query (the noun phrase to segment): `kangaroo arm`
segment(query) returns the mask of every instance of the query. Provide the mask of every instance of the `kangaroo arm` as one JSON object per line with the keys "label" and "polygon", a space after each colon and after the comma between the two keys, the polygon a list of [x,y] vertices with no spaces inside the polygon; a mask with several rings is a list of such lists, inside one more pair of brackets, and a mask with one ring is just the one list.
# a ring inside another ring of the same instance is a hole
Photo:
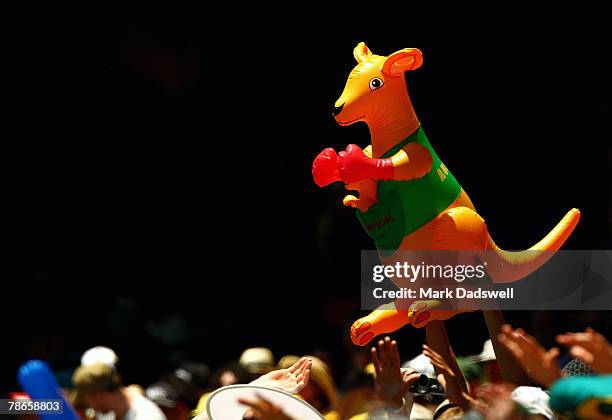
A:
{"label": "kangaroo arm", "polygon": [[337,157],[338,173],[340,180],[346,184],[350,184],[356,182],[366,179],[370,179],[375,181],[388,180],[404,181],[419,178],[427,174],[431,170],[433,161],[431,154],[425,147],[415,143],[410,143],[397,153],[391,157],[387,158],[370,158],[371,150],[364,150],[353,144],[348,145],[345,151],[340,152]]}
{"label": "kangaroo arm", "polygon": [[424,146],[416,143],[408,143],[405,147],[390,158],[394,169],[393,180],[399,181],[403,181],[415,179],[423,177],[431,170],[433,162],[432,156]]}

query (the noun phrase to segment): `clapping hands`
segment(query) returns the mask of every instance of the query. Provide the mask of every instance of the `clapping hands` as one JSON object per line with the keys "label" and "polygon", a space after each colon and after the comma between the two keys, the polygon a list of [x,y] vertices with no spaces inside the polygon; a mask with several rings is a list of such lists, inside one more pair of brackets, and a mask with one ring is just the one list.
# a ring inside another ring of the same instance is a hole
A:
{"label": "clapping hands", "polygon": [[536,339],[520,328],[513,329],[510,325],[506,324],[502,326],[502,331],[498,336],[499,342],[509,351],[522,367],[529,376],[544,386],[549,387],[562,376],[557,361],[559,354],[559,349],[554,347],[547,351]]}
{"label": "clapping hands", "polygon": [[556,336],[556,340],[559,344],[570,348],[570,354],[576,358],[591,366],[594,371],[601,374],[612,374],[612,347],[605,337],[591,328],[587,328],[583,333],[568,333]]}

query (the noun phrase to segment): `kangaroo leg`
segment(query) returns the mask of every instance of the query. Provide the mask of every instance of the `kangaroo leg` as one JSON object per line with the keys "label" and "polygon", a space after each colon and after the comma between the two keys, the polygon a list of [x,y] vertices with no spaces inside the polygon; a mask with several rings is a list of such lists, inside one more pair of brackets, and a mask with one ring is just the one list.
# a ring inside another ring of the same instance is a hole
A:
{"label": "kangaroo leg", "polygon": [[[484,220],[470,207],[460,206],[448,209],[422,228],[407,237],[399,249],[426,250],[470,250],[477,251],[486,249],[488,234]],[[446,320],[459,313],[473,311],[478,309],[475,305],[471,306],[467,302],[463,302],[463,309],[446,310],[436,309],[436,301],[413,301],[399,300],[395,302],[382,305],[366,316],[354,322],[351,328],[351,339],[354,344],[362,346],[368,344],[375,336],[392,332],[408,324],[418,328],[424,327],[433,320]],[[396,260],[390,259],[384,263],[392,263]]]}
{"label": "kangaroo leg", "polygon": [[377,335],[388,333],[398,330],[409,322],[408,314],[408,310],[397,309],[396,304],[392,302],[380,306],[368,315],[355,321],[352,326],[350,333],[353,344],[361,346],[365,346]]}
{"label": "kangaroo leg", "polygon": [[408,324],[420,329],[425,326],[430,322],[434,320],[440,321],[448,319],[462,311],[450,310],[444,310],[434,309],[439,301],[431,300],[425,300],[415,301],[408,305],[406,301],[400,300],[394,302],[382,305],[373,311],[368,315],[355,321],[351,328],[351,341],[356,345],[365,346],[376,336],[393,332]]}
{"label": "kangaroo leg", "polygon": [[448,250],[485,250],[487,246],[488,232],[486,224],[483,218],[473,210],[467,207],[456,207],[447,210],[440,214],[433,222],[431,227],[432,233],[431,242],[431,249]]}
{"label": "kangaroo leg", "polygon": [[414,232],[404,238],[399,248],[403,250],[483,250],[487,247],[488,232],[485,221],[474,209],[473,205],[466,193],[462,191],[457,200],[447,209],[440,213],[437,217]]}

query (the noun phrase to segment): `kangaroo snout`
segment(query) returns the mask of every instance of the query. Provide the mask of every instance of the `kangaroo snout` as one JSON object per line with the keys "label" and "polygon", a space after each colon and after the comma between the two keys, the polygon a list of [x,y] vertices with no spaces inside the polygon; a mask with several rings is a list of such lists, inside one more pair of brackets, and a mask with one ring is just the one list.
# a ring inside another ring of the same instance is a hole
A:
{"label": "kangaroo snout", "polygon": [[332,109],[332,114],[334,117],[338,115],[342,110],[344,106],[344,103],[339,106],[334,106]]}

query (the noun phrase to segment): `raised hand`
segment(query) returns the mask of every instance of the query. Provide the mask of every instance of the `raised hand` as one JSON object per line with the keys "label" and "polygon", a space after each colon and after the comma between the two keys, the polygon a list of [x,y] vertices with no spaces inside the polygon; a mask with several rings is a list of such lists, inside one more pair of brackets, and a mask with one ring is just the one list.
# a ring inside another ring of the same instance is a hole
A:
{"label": "raised hand", "polygon": [[282,390],[291,394],[298,394],[308,383],[312,364],[312,360],[304,356],[289,368],[276,370],[268,373],[260,377],[251,383],[257,385],[266,386]]}
{"label": "raised hand", "polygon": [[559,344],[570,348],[570,354],[576,358],[591,366],[596,373],[605,374],[612,374],[612,347],[605,337],[591,328],[587,328],[584,333],[568,333],[556,336],[556,340]]}
{"label": "raised hand", "polygon": [[508,419],[521,418],[516,414],[517,405],[512,398],[512,393],[514,386],[510,384],[505,383],[501,384],[486,384],[479,388],[477,396],[482,403],[480,403],[474,407],[484,416],[485,420]]}
{"label": "raised hand", "polygon": [[559,351],[556,347],[546,351],[540,343],[534,338],[519,328],[515,330],[510,325],[506,324],[502,326],[502,330],[498,337],[499,342],[513,355],[528,375],[544,386],[549,387],[562,376],[557,363],[557,359],[559,355]]}
{"label": "raised hand", "polygon": [[385,402],[400,407],[403,405],[403,398],[409,389],[410,385],[419,378],[420,374],[412,372],[402,372],[400,368],[400,359],[396,341],[386,337],[378,342],[378,349],[372,346],[371,351],[372,362],[375,368],[375,387],[380,399]]}
{"label": "raised hand", "polygon": [[442,376],[442,382],[439,378],[438,380],[443,386],[450,400],[461,408],[466,411],[472,407],[473,400],[465,391],[460,382],[465,380],[463,377],[458,377],[441,355],[436,352],[427,345],[423,345],[423,353],[431,362],[434,367],[436,367]]}

